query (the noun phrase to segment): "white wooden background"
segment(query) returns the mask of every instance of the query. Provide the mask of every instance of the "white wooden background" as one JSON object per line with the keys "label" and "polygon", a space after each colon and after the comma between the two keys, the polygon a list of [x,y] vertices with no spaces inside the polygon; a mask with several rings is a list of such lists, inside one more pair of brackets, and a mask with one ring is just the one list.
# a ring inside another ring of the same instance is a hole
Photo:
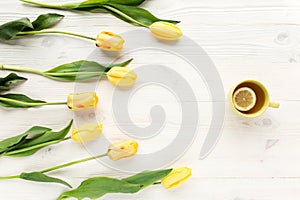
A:
{"label": "white wooden background", "polygon": [[[281,106],[279,110],[270,109],[262,117],[252,120],[243,119],[232,112],[228,104],[226,104],[226,116],[222,137],[213,152],[204,160],[198,160],[200,148],[210,124],[210,110],[202,105],[205,98],[198,94],[200,110],[206,118],[200,123],[198,136],[190,149],[173,167],[188,166],[193,169],[193,176],[188,182],[176,189],[169,191],[158,186],[149,188],[135,195],[112,194],[101,198],[106,200],[115,199],[140,199],[149,200],[154,198],[177,200],[181,199],[230,200],[259,200],[300,199],[300,193],[300,116],[298,112],[300,108],[299,74],[300,48],[300,2],[296,0],[196,0],[150,0],[142,5],[160,17],[181,19],[180,26],[186,35],[199,43],[210,56],[218,69],[227,93],[232,85],[241,80],[251,78],[262,81],[269,88],[272,98],[280,102]],[[75,38],[60,36],[34,36],[0,45],[0,62],[4,64],[45,69],[64,63],[87,58],[94,49],[94,44]],[[0,139],[21,133],[34,125],[48,126],[56,130],[64,126],[73,116],[72,112],[62,106],[23,110],[10,110],[0,109]],[[33,156],[25,158],[0,158],[0,175],[12,175],[22,171],[32,171],[89,156],[82,145],[68,141],[42,150]],[[136,28],[107,14],[96,14],[86,13],[82,15],[70,12],[57,11],[66,15],[65,19],[54,29],[72,31],[94,36],[103,29],[122,33]],[[67,188],[54,184],[40,184],[18,180],[0,181],[0,199],[52,200]],[[69,92],[74,91],[74,83],[63,83],[54,81],[35,75],[22,74],[30,79],[23,85],[17,88],[14,92],[24,93],[32,97],[49,101],[64,100]],[[88,177],[99,175],[124,176],[124,174],[102,166],[94,160],[81,165],[68,168],[51,174],[65,179],[75,186]],[[39,14],[56,11],[25,6],[16,0],[0,0],[0,23],[27,16],[33,19]],[[113,86],[105,81],[101,90],[100,107],[97,111],[105,127],[104,134],[119,133],[111,117],[109,96]],[[159,104],[158,100],[152,97],[158,90],[150,88],[133,99],[135,104],[141,110],[136,109],[132,116],[136,124],[148,123],[148,112],[152,104]],[[132,67],[147,63],[149,59],[145,56],[136,57],[136,62]],[[141,148],[143,152],[151,150],[151,143]],[[165,145],[168,141],[162,139],[160,144]],[[1,77],[10,72],[0,72]],[[46,2],[60,2],[57,0],[50,0]],[[169,64],[174,64],[171,59]]]}

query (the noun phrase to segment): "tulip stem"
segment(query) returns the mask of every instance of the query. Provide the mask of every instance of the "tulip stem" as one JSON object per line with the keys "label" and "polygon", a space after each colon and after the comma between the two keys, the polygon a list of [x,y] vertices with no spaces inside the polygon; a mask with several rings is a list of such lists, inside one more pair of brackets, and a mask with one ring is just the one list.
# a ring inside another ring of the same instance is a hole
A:
{"label": "tulip stem", "polygon": [[67,102],[36,102],[38,103],[28,102],[21,101],[14,99],[6,98],[4,97],[0,97],[0,101],[9,102],[9,103],[13,103],[26,106],[35,107],[49,105],[58,105],[67,104]]}
{"label": "tulip stem", "polygon": [[[84,162],[95,159],[100,158],[108,155],[107,154],[106,152],[105,154],[103,154],[96,156],[83,159],[67,163],[53,167],[49,168],[39,171],[38,172],[42,173],[46,173],[52,171],[53,171],[70,166],[76,164]],[[20,178],[21,175],[16,175],[12,176],[4,176],[0,177],[0,180],[2,180],[15,179]],[[68,137],[60,141],[66,140],[71,138],[69,137]]]}
{"label": "tulip stem", "polygon": [[106,153],[104,154],[103,154],[96,156],[91,157],[79,160],[67,163],[53,167],[49,168],[39,171],[39,172],[44,173],[45,173],[59,169],[63,168],[76,164],[84,162],[95,159],[107,156],[107,153]]}
{"label": "tulip stem", "polygon": [[54,4],[48,4],[34,1],[28,0],[20,0],[20,1],[31,4],[42,7],[50,8],[55,9],[71,9],[78,6],[81,3],[77,3],[63,4],[59,4],[61,5],[57,4],[56,5]]}
{"label": "tulip stem", "polygon": [[16,175],[12,176],[6,176],[0,177],[0,180],[4,180],[13,179],[20,178],[20,175]]}
{"label": "tulip stem", "polygon": [[102,7],[115,13],[116,13],[122,17],[134,23],[143,27],[149,28],[150,27],[146,25],[125,14],[119,10],[109,5],[102,5]]}
{"label": "tulip stem", "polygon": [[91,72],[86,72],[82,71],[76,72],[62,72],[64,73],[48,72],[46,71],[44,72],[29,68],[15,67],[4,65],[0,65],[0,70],[4,70],[15,71],[29,73],[41,75],[49,78],[56,79],[53,77],[58,76],[71,76],[78,75],[76,76],[85,75],[93,75],[102,76],[106,75],[106,72],[95,72],[97,71]]}
{"label": "tulip stem", "polygon": [[77,37],[81,37],[82,38],[91,40],[95,41],[97,39],[92,37],[91,37],[75,33],[62,31],[56,30],[43,30],[39,31],[32,31],[20,32],[16,35],[19,36],[29,35],[40,34],[62,34],[69,35]]}
{"label": "tulip stem", "polygon": [[43,75],[43,72],[33,69],[27,68],[21,68],[9,66],[0,65],[0,69],[3,70],[17,71],[22,72],[32,73],[36,74]]}

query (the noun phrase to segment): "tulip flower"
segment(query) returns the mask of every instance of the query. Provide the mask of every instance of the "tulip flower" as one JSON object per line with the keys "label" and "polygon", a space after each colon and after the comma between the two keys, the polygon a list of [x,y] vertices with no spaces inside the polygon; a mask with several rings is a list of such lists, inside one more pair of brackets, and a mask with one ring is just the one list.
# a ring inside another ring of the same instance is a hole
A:
{"label": "tulip flower", "polygon": [[79,125],[79,126],[73,129],[71,138],[76,142],[82,142],[86,141],[91,140],[101,135],[102,131],[102,124],[94,123],[87,123],[85,124]]}
{"label": "tulip flower", "polygon": [[192,175],[192,171],[190,168],[184,167],[182,168],[178,168],[174,169],[165,177],[161,180],[161,183],[163,187],[169,189],[169,188],[173,188],[177,187],[186,181]]}
{"label": "tulip flower", "polygon": [[85,109],[90,108],[95,108],[97,107],[98,99],[97,94],[94,92],[83,92],[85,93],[81,93],[73,94],[74,93],[69,94],[67,101],[67,106],[68,104],[69,109],[76,111]]}
{"label": "tulip flower", "polygon": [[113,67],[108,71],[106,75],[109,81],[113,84],[119,86],[130,86],[134,84],[137,78],[137,74],[132,70],[130,68],[124,67]]}
{"label": "tulip flower", "polygon": [[69,35],[69,36],[82,38],[96,42],[96,45],[105,50],[114,51],[118,51],[122,50],[123,45],[124,41],[120,36],[110,32],[101,32],[97,37],[97,38],[84,35],[78,33],[70,32],[59,30],[47,29],[52,27],[62,20],[64,16],[59,14],[53,13],[49,13],[47,14],[43,14],[37,17],[35,21],[31,21],[27,18],[22,18],[5,23],[0,26],[0,42],[10,40],[18,36],[36,35],[51,34]]}
{"label": "tulip flower", "polygon": [[[129,140],[123,142],[115,143],[109,146],[108,150],[106,153],[86,158],[70,162],[52,167],[48,168],[35,172],[27,173],[25,172],[18,175],[8,176],[4,176],[0,177],[0,180],[15,179],[19,178],[27,180],[35,181],[40,182],[54,182],[58,183],[63,184],[70,187],[70,185],[62,180],[45,175],[45,173],[68,167],[74,165],[92,160],[100,158],[107,156],[115,158],[118,158],[114,160],[118,160],[122,158],[126,158],[132,156],[136,154],[138,145],[135,141]],[[31,175],[35,176],[32,178],[27,177],[29,176],[33,176]],[[100,129],[100,126],[96,129]],[[89,126],[87,125],[89,124],[85,125],[83,126]]]}
{"label": "tulip flower", "polygon": [[97,46],[102,49],[110,51],[120,51],[123,49],[124,39],[120,36],[116,34],[111,32],[103,31],[96,37],[96,46]]}
{"label": "tulip flower", "polygon": [[133,156],[137,153],[138,147],[138,143],[132,140],[126,140],[128,141],[118,142],[110,145],[108,149],[108,153],[107,154],[110,159],[114,161]]}
{"label": "tulip flower", "polygon": [[160,39],[169,40],[175,40],[179,39],[182,35],[182,32],[180,28],[174,24],[168,22],[158,21],[159,22],[154,22],[153,24],[149,26],[150,32],[151,30],[152,35]]}

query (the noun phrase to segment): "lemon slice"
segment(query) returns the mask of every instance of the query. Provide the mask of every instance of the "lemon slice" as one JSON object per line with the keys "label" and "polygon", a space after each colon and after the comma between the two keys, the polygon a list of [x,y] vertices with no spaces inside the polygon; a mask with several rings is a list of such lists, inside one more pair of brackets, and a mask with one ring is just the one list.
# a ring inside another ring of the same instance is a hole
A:
{"label": "lemon slice", "polygon": [[252,109],[255,106],[256,102],[256,95],[254,91],[250,88],[246,87],[242,87],[235,91],[233,95],[233,101],[235,108],[241,111],[248,111]]}

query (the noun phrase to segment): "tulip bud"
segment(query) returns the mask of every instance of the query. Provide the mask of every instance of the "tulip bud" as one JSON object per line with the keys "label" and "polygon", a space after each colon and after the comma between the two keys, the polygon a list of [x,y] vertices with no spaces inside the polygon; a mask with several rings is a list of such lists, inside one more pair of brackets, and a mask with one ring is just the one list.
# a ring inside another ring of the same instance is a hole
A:
{"label": "tulip bud", "polygon": [[98,99],[97,94],[94,92],[83,92],[85,93],[69,94],[67,102],[69,109],[76,111],[85,109],[90,108],[95,108],[97,107]]}
{"label": "tulip bud", "polygon": [[96,38],[96,46],[97,46],[102,49],[110,51],[121,51],[123,48],[124,41],[122,37],[118,35],[111,32],[103,31],[105,32],[101,32]]}
{"label": "tulip bud", "polygon": [[174,169],[165,177],[161,180],[161,183],[163,187],[169,189],[169,188],[173,188],[177,187],[187,180],[192,174],[192,170],[190,168],[184,167],[182,168],[178,168]]}
{"label": "tulip bud", "polygon": [[149,26],[151,33],[156,37],[160,39],[169,40],[175,40],[179,39],[182,35],[182,33],[181,29],[177,26],[171,23],[167,22],[158,21]]}
{"label": "tulip bud", "polygon": [[136,80],[137,76],[137,75],[134,71],[129,68],[125,67],[112,67],[106,74],[108,79],[112,84],[120,86],[130,86],[134,84]]}
{"label": "tulip bud", "polygon": [[107,155],[108,155],[110,159],[114,161],[133,156],[137,153],[138,145],[138,143],[132,140],[126,140],[128,141],[119,142],[112,144],[109,146]]}
{"label": "tulip bud", "polygon": [[73,129],[71,137],[75,142],[82,142],[86,141],[91,140],[101,135],[102,131],[102,124],[92,123],[86,123],[88,124],[83,124]]}

